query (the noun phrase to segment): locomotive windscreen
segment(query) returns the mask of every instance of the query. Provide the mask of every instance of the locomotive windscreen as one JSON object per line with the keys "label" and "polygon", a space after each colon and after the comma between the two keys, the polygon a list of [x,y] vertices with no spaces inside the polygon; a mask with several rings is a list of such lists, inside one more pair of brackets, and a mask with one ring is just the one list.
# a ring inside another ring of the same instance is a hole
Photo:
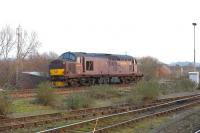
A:
{"label": "locomotive windscreen", "polygon": [[51,69],[63,68],[64,67],[63,62],[64,61],[59,60],[55,60],[51,62],[49,66],[50,70]]}
{"label": "locomotive windscreen", "polygon": [[67,53],[63,53],[59,58],[59,59],[71,61],[76,61],[76,56],[74,54],[70,52],[65,52]]}

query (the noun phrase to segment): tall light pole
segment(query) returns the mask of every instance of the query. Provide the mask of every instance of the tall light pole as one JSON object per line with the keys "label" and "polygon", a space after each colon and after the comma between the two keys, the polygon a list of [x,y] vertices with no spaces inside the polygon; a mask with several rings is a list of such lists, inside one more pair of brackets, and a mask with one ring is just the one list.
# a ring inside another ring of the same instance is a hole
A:
{"label": "tall light pole", "polygon": [[197,23],[192,23],[192,24],[194,27],[194,71],[196,71],[196,65],[195,54],[196,56],[195,49],[195,25],[196,27]]}

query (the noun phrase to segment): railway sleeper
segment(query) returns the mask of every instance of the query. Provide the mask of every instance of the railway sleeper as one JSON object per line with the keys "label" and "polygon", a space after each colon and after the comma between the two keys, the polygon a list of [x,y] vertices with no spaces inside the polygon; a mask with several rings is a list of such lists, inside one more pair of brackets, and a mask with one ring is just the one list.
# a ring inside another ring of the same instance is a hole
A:
{"label": "railway sleeper", "polygon": [[[160,116],[172,113],[173,112],[175,112],[189,107],[194,106],[194,105],[199,103],[200,102],[196,102],[194,103],[180,107],[174,108],[176,109],[171,109],[165,112],[166,111],[163,111],[159,113],[156,114],[156,113],[145,116],[143,116],[138,118],[132,119],[134,120],[130,120],[127,122],[123,122],[119,124],[115,124],[118,125],[122,126],[126,123],[135,122],[133,123],[138,122],[142,120],[147,118],[151,118],[155,116]],[[105,128],[100,130],[98,132],[98,129],[95,133],[101,132],[105,132],[109,130],[109,128]]]}
{"label": "railway sleeper", "polygon": [[[175,110],[181,110],[183,108],[178,108]],[[171,112],[175,112],[171,110],[167,111],[170,113]],[[186,108],[185,106],[184,108]],[[191,106],[192,106],[192,105],[191,104]],[[187,107],[188,107],[188,106],[187,105]],[[116,110],[115,109],[115,111],[116,111]],[[165,113],[164,112],[164,114],[165,114]],[[158,113],[158,115],[159,115],[159,114]]]}

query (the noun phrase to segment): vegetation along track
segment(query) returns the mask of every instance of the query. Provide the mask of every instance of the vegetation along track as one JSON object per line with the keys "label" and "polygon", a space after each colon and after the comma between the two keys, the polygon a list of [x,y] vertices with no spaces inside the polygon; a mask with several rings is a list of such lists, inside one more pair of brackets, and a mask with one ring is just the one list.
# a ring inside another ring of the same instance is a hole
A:
{"label": "vegetation along track", "polygon": [[192,106],[196,105],[200,103],[200,95],[195,95],[197,96],[192,96],[185,98],[170,101],[158,103],[153,104],[150,106],[139,108],[113,114],[101,116],[96,118],[90,119],[80,122],[64,126],[47,130],[39,132],[37,133],[41,133],[64,132],[73,133],[80,132],[89,133],[93,133],[94,128],[96,128],[95,133],[99,133],[110,132],[110,130],[133,123],[137,122],[146,118],[150,118],[156,116],[165,115],[169,113],[178,111]]}
{"label": "vegetation along track", "polygon": [[[34,89],[23,89],[21,90],[14,90],[10,91],[11,96],[14,98],[31,98],[36,96],[36,90]],[[89,89],[91,88],[89,87],[86,86],[82,87],[77,87],[61,88],[55,88],[54,93],[56,94],[63,95],[67,95],[73,93],[83,92],[88,90]],[[129,89],[131,85],[125,84],[116,84],[114,85],[111,86],[118,88],[117,89],[123,88],[124,89],[128,88],[126,89]]]}
{"label": "vegetation along track", "polygon": [[[13,91],[10,92],[12,97],[15,98],[31,98],[36,96],[36,90],[32,89],[25,89],[21,90],[17,90]],[[65,95],[78,92],[82,92],[86,90],[87,90],[87,88],[83,88],[82,87],[78,88],[69,88],[65,89],[67,88],[61,89],[55,89],[54,92],[55,94],[64,95]]]}
{"label": "vegetation along track", "polygon": [[[130,111],[136,111],[140,112],[151,109],[155,109],[155,105],[158,109],[160,105],[161,106],[165,106],[168,105],[183,101],[186,101],[194,99],[200,99],[200,94],[195,94],[197,95],[191,95],[180,97],[164,99],[159,100],[152,102],[152,103],[141,106],[127,105],[129,104],[124,105],[112,106],[103,107],[95,108],[90,108],[78,110],[68,111],[56,113],[47,114],[34,116],[30,116],[17,118],[9,118],[5,119],[5,118],[0,120],[0,131],[2,132],[19,128],[21,128],[36,127],[42,125],[55,122],[62,121],[78,119],[82,119],[98,117],[105,115],[109,115],[119,113]],[[165,103],[169,103],[167,104],[165,105]],[[93,122],[95,120],[94,118]]]}

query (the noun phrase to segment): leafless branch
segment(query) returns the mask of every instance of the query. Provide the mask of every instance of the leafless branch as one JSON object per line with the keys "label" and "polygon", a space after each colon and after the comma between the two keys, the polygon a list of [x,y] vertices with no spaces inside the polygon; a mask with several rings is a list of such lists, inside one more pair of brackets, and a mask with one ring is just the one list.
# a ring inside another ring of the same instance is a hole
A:
{"label": "leafless branch", "polygon": [[29,37],[27,33],[26,32],[23,38],[23,41],[20,49],[21,49],[20,57],[22,60],[27,57],[27,56],[33,52],[39,47],[40,43],[38,40],[38,38],[36,32],[32,32],[30,36]]}
{"label": "leafless branch", "polygon": [[7,60],[9,55],[11,51],[14,46],[15,39],[14,38],[14,33],[13,35],[14,31],[8,26],[5,27],[5,28],[0,31],[0,57],[3,56],[3,59],[6,60]]}

